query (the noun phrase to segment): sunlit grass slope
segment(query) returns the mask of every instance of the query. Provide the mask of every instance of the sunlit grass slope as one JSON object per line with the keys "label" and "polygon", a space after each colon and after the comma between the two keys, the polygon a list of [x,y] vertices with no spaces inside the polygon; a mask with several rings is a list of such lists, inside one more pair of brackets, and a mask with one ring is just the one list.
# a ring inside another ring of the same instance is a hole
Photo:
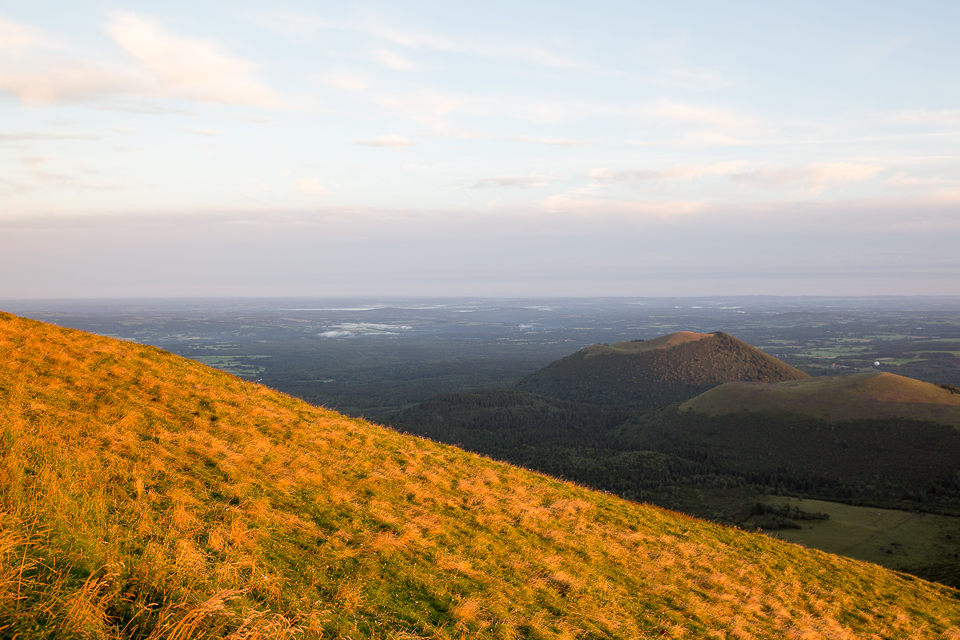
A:
{"label": "sunlit grass slope", "polygon": [[266,638],[303,637],[450,638],[454,637],[555,638],[731,637],[736,638],[960,637],[960,604],[954,591],[860,563],[638,505],[323,410],[162,351],[0,314],[0,636],[8,638]]}
{"label": "sunlit grass slope", "polygon": [[710,390],[682,404],[680,410],[716,415],[722,415],[746,410],[754,412],[790,412],[831,421],[873,418],[901,418],[932,421],[960,427],[960,393],[937,385],[908,378],[885,372],[873,372],[838,376],[831,376],[774,383],[730,382]]}

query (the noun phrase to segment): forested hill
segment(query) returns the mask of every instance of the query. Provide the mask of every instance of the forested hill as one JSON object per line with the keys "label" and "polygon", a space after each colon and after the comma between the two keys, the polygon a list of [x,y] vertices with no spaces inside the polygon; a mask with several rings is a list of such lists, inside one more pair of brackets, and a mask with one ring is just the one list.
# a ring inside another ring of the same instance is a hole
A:
{"label": "forested hill", "polygon": [[594,345],[555,362],[520,381],[516,386],[517,390],[573,401],[612,406],[640,408],[654,407],[688,399],[725,382],[738,381],[776,382],[809,378],[806,374],[725,333],[701,334],[689,332],[680,332],[648,341],[623,342],[612,345]]}

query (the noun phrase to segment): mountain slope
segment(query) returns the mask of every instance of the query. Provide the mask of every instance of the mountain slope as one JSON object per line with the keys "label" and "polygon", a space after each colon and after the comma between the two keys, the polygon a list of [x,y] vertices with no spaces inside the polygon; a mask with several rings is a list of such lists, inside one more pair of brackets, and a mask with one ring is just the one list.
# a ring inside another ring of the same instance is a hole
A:
{"label": "mountain slope", "polygon": [[0,314],[0,636],[40,638],[259,638],[306,637],[448,638],[476,635],[507,638],[632,638],[660,636],[768,638],[937,637],[960,635],[960,606],[954,591],[879,568],[638,505],[323,410],[162,351]]}
{"label": "mountain slope", "polygon": [[529,376],[516,385],[517,390],[579,402],[587,402],[613,406],[650,407],[685,400],[725,382],[742,380],[768,382],[803,379],[808,375],[724,333],[705,334],[680,332],[648,341],[623,342],[612,345],[593,345],[558,361]]}
{"label": "mountain slope", "polygon": [[885,372],[872,372],[842,376],[833,376],[769,384],[752,382],[731,382],[712,389],[682,404],[680,410],[717,416],[742,411],[778,413],[782,412],[793,413],[830,421],[850,420],[870,418],[898,418],[929,421],[960,427],[960,392],[951,389]]}
{"label": "mountain slope", "polygon": [[634,445],[693,459],[707,451],[716,473],[733,473],[755,483],[806,496],[911,510],[919,510],[960,516],[960,394],[956,390],[887,373],[866,373],[773,383],[732,382],[721,385],[683,403],[637,416],[615,430],[613,434]]}

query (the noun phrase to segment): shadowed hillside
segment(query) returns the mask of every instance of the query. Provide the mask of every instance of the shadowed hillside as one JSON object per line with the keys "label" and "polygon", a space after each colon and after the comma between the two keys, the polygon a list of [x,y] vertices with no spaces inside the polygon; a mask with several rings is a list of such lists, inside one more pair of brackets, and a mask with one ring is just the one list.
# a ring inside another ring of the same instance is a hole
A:
{"label": "shadowed hillside", "polygon": [[958,637],[960,606],[954,591],[890,571],[632,503],[323,410],[162,351],[0,314],[0,635],[12,638],[269,638],[302,637],[449,638],[471,636],[506,638],[776,637],[845,638]]}
{"label": "shadowed hillside", "polygon": [[960,398],[957,390],[886,373],[867,373],[766,384],[737,382],[724,384],[683,403],[641,415],[615,430],[616,435],[635,445],[694,459],[701,452],[707,452],[717,473],[735,473],[752,481],[803,495],[894,508],[904,508],[960,515]]}
{"label": "shadowed hillside", "polygon": [[529,376],[516,385],[517,390],[573,401],[624,407],[654,407],[688,399],[724,382],[739,381],[775,382],[803,379],[808,375],[724,333],[704,334],[680,332],[648,341],[621,342],[613,345],[593,345],[558,361]]}

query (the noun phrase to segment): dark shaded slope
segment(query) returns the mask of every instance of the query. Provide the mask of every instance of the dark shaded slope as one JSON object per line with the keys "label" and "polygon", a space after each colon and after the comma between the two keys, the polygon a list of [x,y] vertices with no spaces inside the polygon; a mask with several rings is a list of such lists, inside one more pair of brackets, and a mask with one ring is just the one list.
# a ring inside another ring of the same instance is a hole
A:
{"label": "dark shaded slope", "polygon": [[916,509],[960,516],[960,428],[960,405],[957,394],[938,386],[886,373],[871,373],[770,384],[729,382],[686,402],[641,415],[615,430],[625,446],[649,448],[687,458],[702,458],[706,451],[716,473],[737,475],[750,482],[809,497],[894,508]]}
{"label": "dark shaded slope", "polygon": [[529,376],[516,385],[517,390],[573,401],[623,407],[648,408],[688,399],[724,382],[741,381],[775,382],[808,378],[806,374],[725,333],[720,332],[712,334],[688,334],[703,337],[647,350],[630,350],[627,346],[634,343],[619,343],[610,347],[595,345],[560,360]]}
{"label": "dark shaded slope", "polygon": [[622,422],[626,416],[617,412],[605,411],[596,405],[570,402],[547,397],[507,390],[482,390],[477,392],[454,394],[442,394],[415,406],[387,416],[387,422],[399,429],[503,459],[514,460],[509,454],[529,446],[601,446],[608,431]]}

